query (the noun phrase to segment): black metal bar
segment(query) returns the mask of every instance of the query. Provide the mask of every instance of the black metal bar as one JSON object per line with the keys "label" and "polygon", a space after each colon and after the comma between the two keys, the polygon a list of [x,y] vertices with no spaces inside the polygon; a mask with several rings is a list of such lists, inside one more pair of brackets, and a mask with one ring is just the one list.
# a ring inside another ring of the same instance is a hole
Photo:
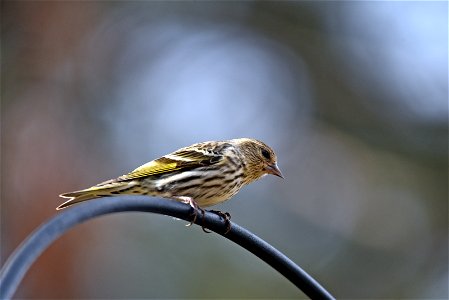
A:
{"label": "black metal bar", "polygon": [[[171,200],[141,196],[116,196],[86,202],[62,211],[36,230],[20,245],[7,261],[0,272],[0,299],[11,299],[29,267],[50,244],[74,226],[90,219],[107,214],[122,212],[149,212],[172,216],[188,221],[192,220],[192,208],[188,205]],[[203,217],[199,212],[195,223],[218,233],[246,249],[257,256],[278,271],[312,299],[335,299],[332,295],[296,264],[275,248],[249,231],[233,223],[229,232],[225,234],[227,228],[223,218],[214,213],[206,212]]]}

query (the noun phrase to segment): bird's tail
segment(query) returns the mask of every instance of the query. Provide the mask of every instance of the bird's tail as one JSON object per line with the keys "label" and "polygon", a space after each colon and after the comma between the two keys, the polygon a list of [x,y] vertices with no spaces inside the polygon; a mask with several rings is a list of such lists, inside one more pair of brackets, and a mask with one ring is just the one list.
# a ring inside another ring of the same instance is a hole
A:
{"label": "bird's tail", "polygon": [[136,181],[120,182],[111,180],[92,187],[87,189],[65,193],[58,195],[62,198],[67,198],[68,200],[57,207],[56,209],[60,210],[69,206],[92,199],[101,197],[112,196],[118,194],[125,194],[130,191],[133,187],[137,185]]}

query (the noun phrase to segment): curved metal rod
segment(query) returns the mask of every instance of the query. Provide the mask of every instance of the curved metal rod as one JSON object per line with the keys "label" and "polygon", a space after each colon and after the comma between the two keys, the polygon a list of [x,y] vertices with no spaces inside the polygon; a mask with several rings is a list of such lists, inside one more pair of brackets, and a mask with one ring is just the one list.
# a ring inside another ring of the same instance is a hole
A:
{"label": "curved metal rod", "polygon": [[[141,196],[115,196],[92,201],[88,201],[65,210],[58,214],[35,230],[14,252],[7,261],[0,272],[0,299],[11,299],[25,274],[31,265],[48,246],[59,237],[76,225],[99,216],[121,212],[149,212],[172,216],[188,221],[192,220],[192,208],[188,205],[171,200]],[[227,229],[226,222],[215,213],[207,212],[203,215],[198,213],[195,223],[213,231],[236,243],[257,256],[278,271],[312,299],[335,299],[332,295],[303,270],[283,254],[272,246],[252,233],[232,222],[231,230],[225,234]]]}

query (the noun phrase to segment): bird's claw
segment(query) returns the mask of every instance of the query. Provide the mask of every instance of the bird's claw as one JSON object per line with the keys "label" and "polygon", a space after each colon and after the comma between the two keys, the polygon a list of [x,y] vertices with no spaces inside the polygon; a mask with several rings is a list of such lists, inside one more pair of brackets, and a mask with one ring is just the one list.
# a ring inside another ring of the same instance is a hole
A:
{"label": "bird's claw", "polygon": [[[179,200],[182,202],[190,205],[192,209],[192,214],[193,218],[188,225],[187,223],[186,226],[190,226],[196,222],[198,214],[198,211],[200,211],[202,216],[202,220],[201,224],[202,230],[206,233],[211,233],[211,231],[207,230],[204,226],[204,222],[205,210],[200,207],[191,197],[180,196],[175,198]],[[210,210],[208,211],[216,214],[224,219],[226,224],[226,230],[224,234],[227,234],[231,229],[231,221],[230,223],[231,216],[228,212],[224,212],[216,210]]]}
{"label": "bird's claw", "polygon": [[210,210],[208,211],[216,214],[224,219],[226,224],[226,231],[223,233],[226,234],[231,230],[231,224],[230,219],[231,221],[231,216],[228,212],[224,212],[217,210]]}
{"label": "bird's claw", "polygon": [[192,209],[191,217],[192,215],[193,217],[193,218],[190,222],[190,223],[185,226],[190,226],[196,222],[198,213],[196,212],[199,210],[201,211],[204,216],[204,210],[199,207],[197,203],[192,199],[194,198],[183,196],[182,196],[173,197],[181,202],[189,205]]}

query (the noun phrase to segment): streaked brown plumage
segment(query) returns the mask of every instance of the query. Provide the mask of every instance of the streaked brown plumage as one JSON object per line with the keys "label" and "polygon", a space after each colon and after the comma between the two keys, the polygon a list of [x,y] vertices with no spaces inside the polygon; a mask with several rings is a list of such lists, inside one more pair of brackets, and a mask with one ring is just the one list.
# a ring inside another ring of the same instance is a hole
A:
{"label": "streaked brown plumage", "polygon": [[87,189],[62,194],[59,196],[70,199],[57,207],[58,210],[74,204],[95,198],[125,194],[159,196],[189,203],[193,206],[206,207],[226,201],[237,193],[241,187],[254,181],[267,174],[283,177],[277,165],[277,157],[273,150],[264,143],[254,139],[241,138],[225,141],[213,141],[194,144],[147,163],[127,174],[104,182]]}

